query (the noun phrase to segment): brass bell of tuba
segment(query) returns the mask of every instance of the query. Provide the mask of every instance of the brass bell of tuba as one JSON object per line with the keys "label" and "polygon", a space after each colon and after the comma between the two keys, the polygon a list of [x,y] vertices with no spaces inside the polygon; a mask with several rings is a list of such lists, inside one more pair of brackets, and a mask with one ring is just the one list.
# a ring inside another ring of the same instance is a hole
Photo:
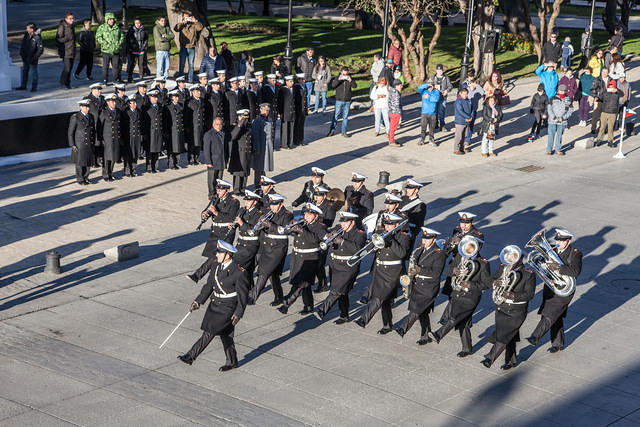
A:
{"label": "brass bell of tuba", "polygon": [[560,266],[564,265],[560,258],[555,252],[545,237],[545,229],[542,229],[531,238],[524,247],[527,248],[532,248],[526,258],[525,262],[557,296],[567,296],[575,292],[576,282],[574,277],[560,274],[559,270],[549,268],[548,264],[552,262]]}
{"label": "brass bell of tuba", "polygon": [[502,249],[500,256],[500,261],[505,266],[499,280],[500,282],[500,286],[493,289],[492,298],[494,303],[498,306],[505,302],[506,298],[504,296],[506,292],[511,292],[513,288],[518,281],[519,277],[518,272],[513,271],[513,266],[520,260],[522,253],[521,249],[515,245],[509,245]]}
{"label": "brass bell of tuba", "polygon": [[462,282],[467,281],[477,272],[478,266],[474,259],[478,253],[480,248],[480,240],[471,235],[467,235],[461,239],[458,245],[458,251],[462,258],[459,266],[460,274],[454,277],[452,288],[456,291],[460,291],[462,288]]}

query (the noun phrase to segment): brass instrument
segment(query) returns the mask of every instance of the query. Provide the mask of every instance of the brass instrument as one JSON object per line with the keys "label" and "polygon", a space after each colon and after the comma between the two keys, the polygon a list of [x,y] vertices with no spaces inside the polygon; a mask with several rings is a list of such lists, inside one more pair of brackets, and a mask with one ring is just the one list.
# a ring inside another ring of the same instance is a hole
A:
{"label": "brass instrument", "polygon": [[333,241],[336,238],[343,235],[344,231],[340,225],[338,225],[329,230],[325,235],[319,245],[319,246],[322,251],[326,251],[329,247],[329,246]]}
{"label": "brass instrument", "polygon": [[521,249],[515,245],[508,245],[500,252],[500,261],[505,266],[499,280],[501,285],[493,289],[492,296],[493,301],[498,307],[506,301],[505,294],[512,291],[513,288],[519,279],[520,272],[513,271],[513,266],[520,260],[522,253]]}
{"label": "brass instrument", "polygon": [[290,224],[283,226],[278,226],[277,229],[278,234],[287,234],[291,233],[291,232],[295,226],[301,225],[305,225],[306,221],[304,219],[300,219]]}
{"label": "brass instrument", "polygon": [[346,264],[350,267],[354,266],[368,255],[376,250],[384,248],[386,243],[386,239],[394,234],[398,231],[408,223],[408,219],[406,219],[401,222],[395,227],[391,230],[382,234],[374,233],[371,237],[370,241],[362,248],[360,249],[347,260]]}
{"label": "brass instrument", "polygon": [[328,201],[332,203],[336,211],[339,211],[345,204],[345,196],[342,190],[337,188],[333,188],[328,192],[326,197]]}
{"label": "brass instrument", "polygon": [[465,232],[460,231],[448,239],[439,239],[438,242],[441,242],[437,245],[447,252],[448,252],[454,248],[455,246],[459,244],[461,239],[465,236]]}
{"label": "brass instrument", "polygon": [[461,272],[455,276],[452,285],[454,291],[461,291],[463,287],[462,283],[469,280],[478,271],[478,266],[474,259],[479,251],[481,241],[473,236],[467,235],[461,239],[458,245],[458,251],[462,258],[458,267]]}
{"label": "brass instrument", "polygon": [[419,250],[424,248],[420,244],[412,253],[409,259],[408,273],[400,277],[399,282],[403,289],[403,293],[406,298],[410,297],[412,290],[412,286],[415,276],[419,273],[419,268],[416,268],[416,264],[417,260],[416,257]]}
{"label": "brass instrument", "polygon": [[264,214],[260,217],[256,223],[247,233],[248,235],[253,236],[257,235],[264,227],[264,224],[272,219],[275,214],[273,211],[269,210],[266,214]]}
{"label": "brass instrument", "polygon": [[574,277],[560,274],[558,270],[555,270],[548,267],[548,263],[555,263],[560,266],[564,265],[560,258],[555,252],[545,237],[545,229],[542,229],[531,238],[524,247],[533,249],[528,254],[525,261],[531,268],[556,295],[561,296],[567,296],[571,294],[575,291],[576,281]]}

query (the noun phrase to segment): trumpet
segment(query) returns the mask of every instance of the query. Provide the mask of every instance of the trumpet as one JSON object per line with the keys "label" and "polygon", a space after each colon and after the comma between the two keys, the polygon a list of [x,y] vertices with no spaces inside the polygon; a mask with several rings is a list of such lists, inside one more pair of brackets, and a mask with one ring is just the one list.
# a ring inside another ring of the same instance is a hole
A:
{"label": "trumpet", "polygon": [[514,265],[520,260],[522,253],[521,249],[515,245],[509,245],[502,249],[500,256],[501,263],[505,265],[501,276],[499,280],[500,282],[500,286],[493,289],[492,298],[494,303],[499,306],[506,301],[504,294],[511,291],[519,279],[519,272],[513,270]]}
{"label": "trumpet", "polygon": [[295,226],[302,225],[306,225],[306,222],[303,218],[299,220],[285,226],[278,226],[277,229],[278,234],[288,234],[292,231]]}
{"label": "trumpet", "polygon": [[323,238],[319,245],[322,251],[326,251],[335,238],[342,236],[344,233],[344,231],[340,225],[338,225],[330,230]]}
{"label": "trumpet", "polygon": [[272,219],[274,215],[275,215],[273,211],[270,210],[270,211],[260,217],[255,225],[248,231],[248,235],[253,236],[257,235],[264,227],[264,224]]}
{"label": "trumpet", "polygon": [[349,267],[353,267],[368,255],[376,250],[384,248],[386,243],[386,239],[394,234],[401,229],[408,223],[408,219],[405,219],[395,227],[391,230],[382,234],[375,233],[371,236],[371,240],[362,248],[359,250],[348,259],[346,263]]}

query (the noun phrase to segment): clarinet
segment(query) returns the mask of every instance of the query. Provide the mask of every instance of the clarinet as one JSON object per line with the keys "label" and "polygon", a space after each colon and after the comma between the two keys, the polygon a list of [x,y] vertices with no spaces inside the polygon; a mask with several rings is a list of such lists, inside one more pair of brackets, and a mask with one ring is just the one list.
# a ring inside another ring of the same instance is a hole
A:
{"label": "clarinet", "polygon": [[199,231],[204,224],[211,216],[211,212],[209,211],[209,207],[213,205],[215,208],[219,199],[216,195],[214,198],[210,199],[210,200],[204,210],[202,211],[201,216],[201,221],[197,228],[196,227],[196,231]]}
{"label": "clarinet", "polygon": [[[234,236],[236,230],[240,225],[236,222],[234,222],[227,233],[226,234],[223,240],[226,241],[230,241],[227,239],[233,236]],[[238,212],[237,216],[236,217],[242,218],[242,217],[246,211],[246,209],[245,208],[241,208]]]}

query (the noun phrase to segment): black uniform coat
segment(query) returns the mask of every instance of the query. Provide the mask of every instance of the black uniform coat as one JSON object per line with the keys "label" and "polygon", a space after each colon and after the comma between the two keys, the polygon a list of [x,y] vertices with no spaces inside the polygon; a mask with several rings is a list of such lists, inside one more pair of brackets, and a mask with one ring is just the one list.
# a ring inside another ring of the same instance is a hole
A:
{"label": "black uniform coat", "polygon": [[92,94],[90,94],[86,97],[90,102],[90,109],[89,114],[93,115],[94,122],[97,126],[100,118],[100,112],[106,108],[106,103],[103,96],[96,97]]}
{"label": "black uniform coat", "polygon": [[277,194],[277,191],[272,187],[269,191],[269,192],[265,194],[262,190],[261,188],[255,189],[255,193],[261,196],[260,205],[261,209],[269,206],[269,202],[270,202],[268,195],[271,194]]}
{"label": "black uniform coat", "polygon": [[145,146],[143,132],[143,123],[142,121],[143,113],[137,108],[133,110],[131,108],[127,108],[123,114],[122,131],[126,142],[125,147],[127,153],[131,158],[136,159],[139,157],[142,147]]}
{"label": "black uniform coat", "polygon": [[[247,303],[249,283],[247,272],[233,261],[225,268],[212,257],[207,262],[212,264],[210,268],[211,272],[206,283],[202,288],[196,300],[201,305],[211,298],[211,301],[206,311],[201,325],[201,329],[214,335],[231,335],[235,331],[230,318],[234,315],[240,318],[243,316]],[[218,298],[213,294],[229,294],[234,292],[238,293],[236,298]]]}
{"label": "black uniform coat", "polygon": [[179,103],[182,103],[183,105],[187,105],[189,100],[192,98],[190,91],[186,88],[182,90],[180,89],[176,89],[178,93],[179,101]]}
{"label": "black uniform coat", "polygon": [[[492,334],[488,337],[488,341],[493,343],[498,342],[506,345],[515,337],[516,341],[519,341],[519,330],[526,318],[528,311],[528,303],[533,297],[535,293],[536,281],[535,275],[532,271],[520,266],[513,270],[517,276],[517,280],[512,290],[514,294],[513,304],[505,302],[496,307],[495,316],[495,329]],[[493,281],[500,279],[504,271],[505,265],[501,265],[493,276],[488,279],[491,283],[486,284],[487,289],[492,286]]]}
{"label": "black uniform coat", "polygon": [[148,97],[146,94],[144,95],[139,92],[138,92],[134,95],[134,99],[136,100],[136,105],[139,110],[144,113],[146,112],[150,105],[150,102]]}
{"label": "black uniform coat", "polygon": [[[313,203],[313,197],[315,186],[312,180],[308,180],[304,185],[303,189],[300,195],[292,203],[292,207],[296,207],[304,203]],[[331,188],[327,185],[323,183],[322,184],[329,189]]]}
{"label": "black uniform coat", "polygon": [[347,264],[347,259],[336,259],[336,257],[348,257],[353,255],[366,244],[367,238],[366,234],[361,230],[354,228],[342,235],[343,241],[339,244],[333,243],[331,246],[331,251],[329,259],[330,277],[331,290],[341,295],[346,294],[350,291],[357,277],[360,270],[360,263],[359,263],[350,268]]}
{"label": "black uniform coat", "polygon": [[245,94],[246,103],[246,107],[249,111],[250,117],[251,122],[258,117],[260,113],[259,108],[259,103],[258,94],[251,90],[247,90]]}
{"label": "black uniform coat", "polygon": [[[463,290],[457,291],[454,290],[451,295],[451,312],[450,319],[455,320],[456,328],[465,326],[467,320],[470,319],[481,299],[483,291],[487,289],[490,282],[490,267],[488,261],[480,257],[476,257],[473,261],[478,266],[475,273],[470,279],[467,293]],[[447,269],[447,274],[453,277],[453,268],[459,266],[462,258],[458,253]]]}
{"label": "black uniform coat", "polygon": [[219,91],[214,91],[212,90],[209,97],[209,104],[211,108],[211,112],[212,122],[216,117],[220,117],[224,120],[225,119],[223,97],[223,93]]}
{"label": "black uniform coat", "polygon": [[[228,225],[219,225],[231,223],[235,220],[239,209],[239,201],[233,197],[229,192],[223,199],[215,197],[213,201],[213,205],[218,211],[218,215],[211,217],[212,222],[211,231],[201,256],[209,257],[213,256],[217,250],[217,243],[219,239],[224,239],[229,233],[229,229]],[[233,239],[231,239],[231,244]]]}
{"label": "black uniform coat", "polygon": [[97,130],[98,140],[103,143],[104,151],[103,157],[105,161],[117,161],[120,157],[121,146],[125,143],[122,136],[121,124],[122,112],[117,109],[106,109],[101,112]]}
{"label": "black uniform coat", "polygon": [[157,97],[158,101],[158,104],[162,105],[163,107],[167,106],[170,102],[170,101],[167,88],[162,89],[158,86],[157,86],[153,89],[155,89],[159,92]]}
{"label": "black uniform coat", "polygon": [[294,122],[296,117],[296,112],[294,95],[293,90],[286,87],[281,87],[278,93],[278,111],[280,115],[283,122]]}
{"label": "black uniform coat", "polygon": [[184,117],[184,107],[182,103],[179,102],[175,104],[173,102],[166,107],[167,115],[166,131],[167,133],[167,149],[173,153],[179,153],[184,152],[185,140]]}
{"label": "black uniform coat", "polygon": [[[303,225],[300,233],[294,233],[293,250],[290,261],[290,282],[293,286],[304,287],[312,285],[314,281],[320,256],[319,244],[326,233],[326,227],[318,218],[314,223]],[[297,253],[298,249],[305,250],[318,249],[318,251],[307,253]]]}
{"label": "black uniform coat", "polygon": [[[366,213],[365,217],[369,215],[373,212],[374,206],[374,200],[373,193],[369,190],[364,185],[358,190],[362,195],[360,199],[360,204],[366,208]],[[356,191],[353,185],[349,185],[344,189],[345,200],[349,200],[351,198],[351,194]]]}
{"label": "black uniform coat", "polygon": [[420,268],[414,280],[410,296],[408,308],[410,312],[420,314],[427,310],[431,311],[440,288],[440,278],[445,266],[446,258],[445,252],[436,245],[434,244],[429,248],[420,247],[415,250],[415,266]]}
{"label": "black uniform coat", "polygon": [[263,213],[257,206],[250,210],[243,208],[239,209],[238,216],[244,221],[243,225],[238,227],[238,238],[236,246],[238,251],[233,257],[234,261],[247,270],[252,271],[255,258],[260,246],[259,236],[250,236],[248,233],[255,225]]}
{"label": "black uniform coat", "polygon": [[[397,288],[399,284],[399,279],[405,270],[404,261],[400,264],[394,265],[376,265],[371,283],[371,298],[377,298],[382,301],[386,300],[391,294],[395,294]],[[388,238],[385,247],[376,251],[376,260],[385,261],[389,261],[404,260],[411,249],[410,246],[411,242],[408,234],[401,231]]]}
{"label": "black uniform coat", "polygon": [[252,140],[252,130],[249,122],[243,119],[242,124],[238,123],[230,132],[229,151],[229,164],[228,168],[229,172],[236,176],[247,177],[250,175],[252,163],[252,153],[253,149]]}
{"label": "black uniform coat", "polygon": [[406,210],[401,209],[418,198],[411,199],[406,196],[402,196],[402,201],[400,204],[399,209],[408,217],[409,221],[409,229],[411,230],[412,238],[416,237],[420,229],[423,225],[427,212],[427,207],[424,202],[420,202],[415,206]]}
{"label": "black uniform coat", "polygon": [[158,102],[155,106],[151,103],[146,112],[145,129],[145,134],[148,138],[148,142],[146,150],[151,153],[158,153],[162,151],[164,143],[164,128],[165,116],[164,109]]}
{"label": "black uniform coat", "polygon": [[[461,229],[459,225],[455,227],[452,232],[451,237],[458,236],[464,237],[468,234],[473,236],[483,241],[484,241],[484,236],[472,223],[472,225],[469,231],[463,234]],[[455,257],[458,253],[458,246],[454,245],[452,246],[450,245],[442,249],[444,249],[448,258],[449,254],[453,254],[453,257],[450,261],[450,266],[454,261]],[[451,276],[447,271],[447,278],[441,292],[445,295],[450,295],[452,291],[451,282]],[[482,243],[480,243],[480,248],[482,247]]]}
{"label": "black uniform coat", "polygon": [[[551,320],[554,321],[560,317],[566,317],[567,308],[575,293],[567,296],[557,296],[546,284],[543,289],[543,301],[538,313]],[[582,264],[582,252],[570,245],[561,253],[556,252],[564,264],[559,270],[561,275],[568,275],[577,278],[581,272]]]}
{"label": "black uniform coat", "polygon": [[284,264],[288,248],[288,238],[272,238],[267,235],[278,235],[277,226],[284,226],[290,223],[294,215],[283,207],[275,214],[271,220],[271,225],[262,231],[260,238],[259,261],[259,274],[265,276],[269,276]]}
{"label": "black uniform coat", "polygon": [[240,98],[239,100],[240,93],[237,91],[229,90],[224,93],[224,99],[225,125],[230,126],[234,125],[237,121],[237,112],[240,108]]}
{"label": "black uniform coat", "polygon": [[272,116],[277,116],[278,110],[278,92],[281,90],[276,86],[272,86],[268,84],[264,84],[260,89],[259,98],[261,103],[269,103],[271,107],[270,112]]}
{"label": "black uniform coat", "polygon": [[203,147],[203,138],[205,130],[205,122],[206,124],[205,115],[206,103],[200,98],[194,98],[189,99],[188,106],[188,114],[190,126],[187,126],[188,143],[196,147]]}
{"label": "black uniform coat", "polygon": [[325,200],[320,204],[315,204],[322,210],[322,214],[319,218],[323,223],[328,228],[332,227],[336,216],[336,210],[334,206],[334,203],[325,198]]}
{"label": "black uniform coat", "polygon": [[93,148],[96,138],[96,132],[93,117],[90,113],[86,115],[78,111],[71,116],[68,129],[68,146],[77,148],[77,152],[72,152],[72,160],[76,165],[86,167],[92,166],[94,157]]}

